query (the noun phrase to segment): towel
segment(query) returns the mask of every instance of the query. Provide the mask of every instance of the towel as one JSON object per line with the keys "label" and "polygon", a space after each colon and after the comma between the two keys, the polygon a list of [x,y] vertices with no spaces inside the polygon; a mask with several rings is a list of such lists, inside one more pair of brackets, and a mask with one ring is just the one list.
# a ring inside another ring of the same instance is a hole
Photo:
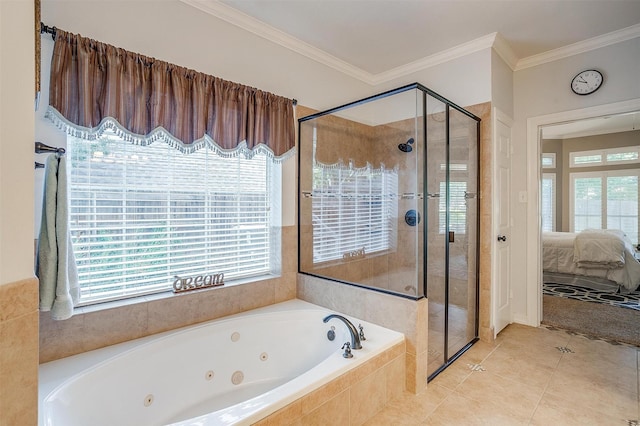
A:
{"label": "towel", "polygon": [[53,154],[47,158],[45,170],[43,208],[41,226],[38,243],[38,252],[36,266],[36,273],[39,279],[40,291],[40,311],[51,311],[52,318],[56,320],[62,320],[70,318],[73,314],[74,307],[78,300],[79,290],[77,269],[69,229],[69,211],[66,160],[64,156]]}

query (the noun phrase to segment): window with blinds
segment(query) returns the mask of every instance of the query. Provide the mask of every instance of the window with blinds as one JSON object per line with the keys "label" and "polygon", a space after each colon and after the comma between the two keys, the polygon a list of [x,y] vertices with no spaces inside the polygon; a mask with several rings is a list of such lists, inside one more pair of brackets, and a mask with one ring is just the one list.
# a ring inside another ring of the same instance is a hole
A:
{"label": "window with blinds", "polygon": [[272,184],[278,171],[270,159],[257,153],[251,160],[241,157],[223,158],[206,147],[188,155],[161,142],[146,146],[138,146],[123,141],[114,135],[106,135],[93,141],[69,137],[68,146],[70,169],[70,225],[80,281],[80,305],[170,290],[176,277],[186,277],[224,272],[225,281],[271,273],[274,262],[272,224],[276,219],[272,206],[279,203],[279,191],[273,191]]}
{"label": "window with blinds", "polygon": [[615,171],[571,173],[572,231],[577,232],[588,228],[603,229],[619,229],[625,232],[632,242],[637,244],[639,239],[638,231],[639,227],[639,180],[640,172],[636,170],[621,170]]}
{"label": "window with blinds", "polygon": [[374,169],[367,167],[358,169],[342,165],[327,166],[320,164],[315,164],[313,172],[312,216],[313,222],[313,262],[317,263],[340,259],[354,252],[366,254],[385,251],[395,247],[397,238],[397,205],[398,175],[396,170]]}
{"label": "window with blinds", "polygon": [[545,173],[542,175],[541,198],[541,214],[542,232],[550,232],[555,231],[556,219],[556,173]]}
{"label": "window with blinds", "polygon": [[[461,234],[466,234],[467,205],[466,198],[467,181],[457,182],[451,181],[449,184],[449,231]],[[442,181],[440,185],[439,212],[439,231],[441,234],[446,232],[446,218],[447,210],[446,201],[447,187],[446,182]]]}

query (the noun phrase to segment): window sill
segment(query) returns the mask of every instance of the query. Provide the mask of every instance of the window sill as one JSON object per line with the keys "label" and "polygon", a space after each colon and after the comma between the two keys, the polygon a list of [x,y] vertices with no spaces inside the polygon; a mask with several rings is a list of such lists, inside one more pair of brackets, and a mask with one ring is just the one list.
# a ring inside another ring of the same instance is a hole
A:
{"label": "window sill", "polygon": [[81,306],[74,308],[74,316],[86,314],[132,305],[177,297],[188,294],[194,294],[204,292],[220,290],[230,287],[258,282],[282,277],[281,275],[271,274],[266,274],[227,282],[222,286],[212,287],[179,293],[175,293],[171,290],[147,295],[139,296],[123,299],[109,301]]}

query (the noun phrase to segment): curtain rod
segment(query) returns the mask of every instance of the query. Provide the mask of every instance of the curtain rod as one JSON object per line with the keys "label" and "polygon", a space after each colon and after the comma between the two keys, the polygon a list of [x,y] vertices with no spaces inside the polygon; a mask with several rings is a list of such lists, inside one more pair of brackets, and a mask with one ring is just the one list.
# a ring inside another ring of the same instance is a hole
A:
{"label": "curtain rod", "polygon": [[[53,40],[55,40],[56,39],[57,29],[55,26],[51,27],[48,26],[42,22],[40,24],[40,30],[41,34],[46,33],[51,34]],[[296,106],[298,101],[296,99],[292,99],[292,102],[294,106]]]}
{"label": "curtain rod", "polygon": [[48,26],[41,22],[40,25],[40,32],[42,33],[46,33],[51,34],[52,37],[55,41],[56,37],[57,29],[55,26],[51,27]]}

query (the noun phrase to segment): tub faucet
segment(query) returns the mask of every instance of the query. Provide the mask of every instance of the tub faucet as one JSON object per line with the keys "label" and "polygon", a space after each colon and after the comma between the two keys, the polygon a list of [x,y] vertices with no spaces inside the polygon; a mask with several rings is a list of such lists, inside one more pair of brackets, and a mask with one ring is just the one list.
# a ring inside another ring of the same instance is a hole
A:
{"label": "tub faucet", "polygon": [[346,318],[340,315],[336,314],[330,314],[323,319],[323,323],[327,323],[330,319],[335,318],[339,319],[344,322],[348,329],[351,335],[351,349],[357,350],[362,349],[362,347],[360,339],[359,334],[355,326]]}

